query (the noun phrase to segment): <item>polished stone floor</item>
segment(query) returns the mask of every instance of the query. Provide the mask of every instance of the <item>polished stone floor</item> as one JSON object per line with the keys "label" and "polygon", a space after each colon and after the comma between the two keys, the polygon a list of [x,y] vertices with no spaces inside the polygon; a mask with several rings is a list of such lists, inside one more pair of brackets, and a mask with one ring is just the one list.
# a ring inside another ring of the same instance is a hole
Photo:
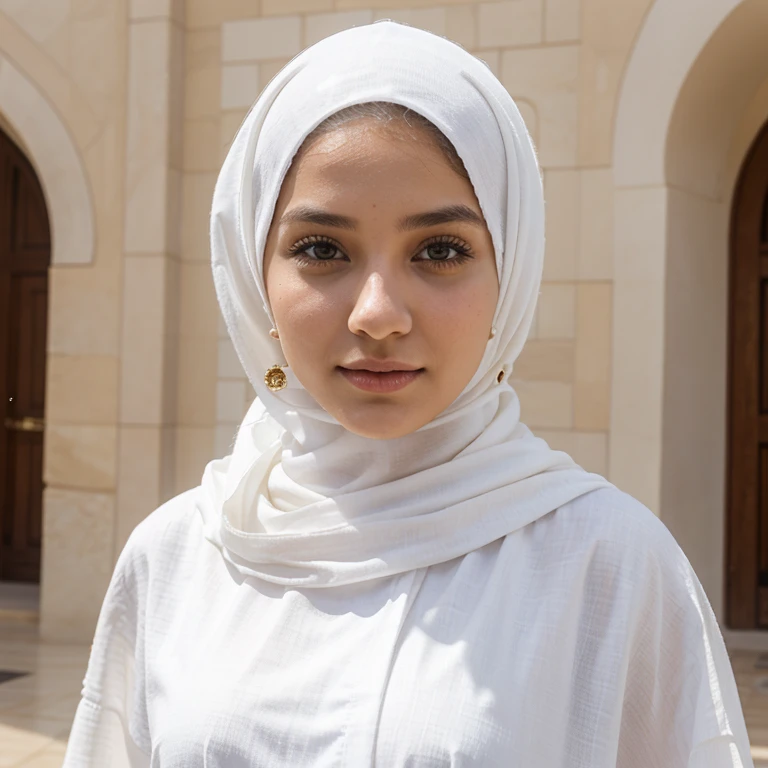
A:
{"label": "polished stone floor", "polygon": [[[60,768],[71,723],[77,704],[89,650],[87,646],[51,645],[38,642],[36,625],[28,621],[0,621],[0,670],[30,673],[0,684],[0,768]],[[757,767],[768,768],[768,659],[754,653],[734,652],[732,659],[752,743],[752,754]],[[766,667],[760,668],[759,661]]]}
{"label": "polished stone floor", "polygon": [[89,652],[89,646],[54,645],[42,644],[37,639],[37,626],[30,621],[0,622],[0,670],[31,673],[0,684],[0,768],[60,768],[69,731],[78,700]]}

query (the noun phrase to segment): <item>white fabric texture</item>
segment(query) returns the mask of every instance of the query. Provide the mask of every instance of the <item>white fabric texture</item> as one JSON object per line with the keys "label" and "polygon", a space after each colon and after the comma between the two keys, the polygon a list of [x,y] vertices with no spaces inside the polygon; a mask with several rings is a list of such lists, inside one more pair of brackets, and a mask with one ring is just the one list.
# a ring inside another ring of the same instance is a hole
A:
{"label": "white fabric texture", "polygon": [[698,580],[668,531],[650,511],[613,488],[585,495],[498,541],[440,565],[346,586],[294,588],[239,574],[203,536],[198,487],[172,500],[138,525],[121,555],[101,613],[81,700],[70,737],[64,768],[468,768],[739,768],[752,765],[737,690],[719,630]]}
{"label": "white fabric texture", "polygon": [[[213,278],[229,333],[258,397],[242,424],[232,455],[208,465],[201,485],[158,509],[137,527],[121,555],[102,609],[65,763],[70,768],[296,766],[529,766],[583,768],[701,768],[750,766],[749,747],[732,672],[712,611],[687,561],[662,524],[647,510],[533,435],[520,421],[519,401],[511,385],[495,381],[500,368],[510,372],[528,333],[541,279],[544,237],[542,181],[530,137],[511,98],[485,65],[449,41],[407,26],[382,22],[336,34],[302,53],[276,76],[251,110],[233,143],[216,186],[211,222]],[[494,242],[500,286],[494,335],[475,376],[447,411],[414,435],[380,442],[350,434],[320,408],[287,369],[289,387],[273,394],[263,385],[264,370],[280,360],[262,276],[263,248],[280,186],[300,143],[314,127],[341,108],[369,101],[393,101],[430,119],[452,142],[467,168]]]}

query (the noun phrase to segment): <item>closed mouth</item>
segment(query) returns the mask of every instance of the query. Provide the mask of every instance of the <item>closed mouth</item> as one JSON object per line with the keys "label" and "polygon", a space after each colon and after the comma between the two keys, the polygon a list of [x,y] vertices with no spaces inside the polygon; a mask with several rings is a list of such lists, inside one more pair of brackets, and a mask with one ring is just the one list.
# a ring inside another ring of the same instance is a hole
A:
{"label": "closed mouth", "polygon": [[425,372],[425,368],[410,369],[371,370],[366,368],[348,368],[337,365],[337,370],[347,381],[358,389],[365,391],[384,394],[398,391],[403,389],[418,379]]}

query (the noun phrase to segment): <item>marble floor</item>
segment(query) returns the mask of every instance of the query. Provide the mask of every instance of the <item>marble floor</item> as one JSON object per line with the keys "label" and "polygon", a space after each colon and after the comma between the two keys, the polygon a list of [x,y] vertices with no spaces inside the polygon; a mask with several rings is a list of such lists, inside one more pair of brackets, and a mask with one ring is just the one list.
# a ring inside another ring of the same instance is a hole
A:
{"label": "marble floor", "polygon": [[[30,673],[0,683],[0,768],[60,768],[72,719],[77,705],[82,680],[87,663],[89,647],[79,645],[52,645],[38,642],[36,624],[31,621],[8,621],[0,618],[0,670]],[[752,754],[756,767],[768,768],[768,654],[761,657],[756,653],[734,652],[732,659],[752,743]]]}
{"label": "marble floor", "polygon": [[30,622],[38,621],[39,613],[40,588],[38,584],[24,583],[19,583],[0,581],[0,624],[4,620],[10,620]]}
{"label": "marble floor", "polygon": [[0,670],[31,673],[0,684],[0,768],[61,768],[66,742],[78,700],[89,652],[89,646],[73,645],[52,645],[40,643],[37,638],[37,625],[31,621],[16,620],[10,621],[0,619]]}

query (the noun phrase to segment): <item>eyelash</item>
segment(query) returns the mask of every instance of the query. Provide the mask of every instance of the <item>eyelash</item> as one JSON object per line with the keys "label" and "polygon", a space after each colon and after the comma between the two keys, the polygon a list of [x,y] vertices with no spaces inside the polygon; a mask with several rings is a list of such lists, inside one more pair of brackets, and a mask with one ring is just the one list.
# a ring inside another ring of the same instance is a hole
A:
{"label": "eyelash", "polygon": [[[444,260],[426,259],[418,259],[417,261],[439,268],[445,269],[465,263],[474,258],[469,245],[462,240],[454,236],[442,236],[438,235],[430,238],[423,242],[419,247],[417,255],[432,245],[446,245],[456,251],[457,255],[453,258]],[[316,245],[328,245],[336,249],[343,255],[344,251],[338,242],[326,236],[310,235],[299,240],[288,249],[288,253],[294,257],[300,265],[318,266],[339,261],[339,259],[318,259],[307,256],[306,252],[309,247]]]}

